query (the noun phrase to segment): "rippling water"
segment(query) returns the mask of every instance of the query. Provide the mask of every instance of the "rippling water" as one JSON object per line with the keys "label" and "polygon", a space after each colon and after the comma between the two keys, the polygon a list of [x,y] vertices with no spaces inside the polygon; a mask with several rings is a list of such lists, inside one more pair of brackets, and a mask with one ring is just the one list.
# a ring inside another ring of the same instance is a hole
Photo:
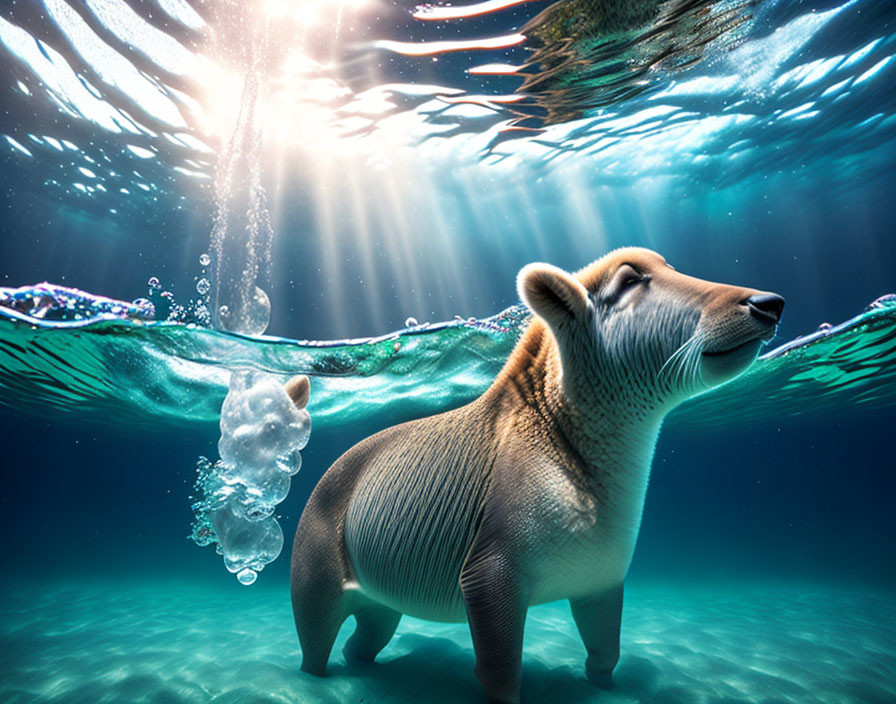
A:
{"label": "rippling water", "polygon": [[[0,403],[45,408],[112,423],[183,422],[217,423],[232,369],[249,368],[279,375],[284,381],[300,372],[314,379],[309,407],[316,424],[365,422],[378,415],[403,420],[457,407],[477,397],[492,383],[529,319],[521,305],[484,320],[473,319],[418,326],[368,340],[321,342],[235,335],[190,325],[139,321],[146,313],[132,304],[92,297],[79,291],[46,287],[0,290]],[[796,415],[849,404],[875,408],[891,406],[896,395],[896,296],[888,295],[871,304],[865,312],[835,327],[825,324],[818,331],[769,351],[743,376],[691,401],[673,413],[671,423],[696,429],[760,419]]]}
{"label": "rippling water", "polygon": [[[770,0],[676,0],[621,3],[566,0],[556,3],[491,1],[472,5],[431,6],[346,4],[332,41],[311,32],[313,12],[326,14],[327,2],[310,3],[309,16],[274,15],[266,97],[268,149],[336,158],[347,149],[364,156],[371,169],[400,157],[420,163],[438,160],[554,172],[575,155],[576,169],[587,169],[589,182],[616,183],[663,175],[718,184],[804,171],[822,163],[848,181],[860,167],[865,177],[889,164],[896,121],[893,100],[893,7],[874,0],[793,3]],[[91,0],[76,7],[60,0],[11,5],[0,16],[0,45],[6,52],[8,110],[0,123],[10,162],[33,177],[33,187],[59,192],[117,211],[130,195],[177,196],[184,183],[211,176],[215,152],[233,112],[242,76],[220,44],[234,45],[233,26],[220,21],[212,32],[207,6],[176,0],[130,6],[122,0]],[[27,162],[56,163],[48,171]]]}

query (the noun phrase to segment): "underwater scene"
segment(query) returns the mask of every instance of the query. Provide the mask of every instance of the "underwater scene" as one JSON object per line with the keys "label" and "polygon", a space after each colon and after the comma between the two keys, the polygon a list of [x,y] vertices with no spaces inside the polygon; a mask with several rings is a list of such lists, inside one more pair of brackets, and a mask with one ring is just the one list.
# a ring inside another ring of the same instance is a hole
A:
{"label": "underwater scene", "polygon": [[896,3],[880,0],[492,0],[17,0],[0,4],[0,399],[4,578],[0,592],[0,702],[726,703],[896,702],[896,174]]}

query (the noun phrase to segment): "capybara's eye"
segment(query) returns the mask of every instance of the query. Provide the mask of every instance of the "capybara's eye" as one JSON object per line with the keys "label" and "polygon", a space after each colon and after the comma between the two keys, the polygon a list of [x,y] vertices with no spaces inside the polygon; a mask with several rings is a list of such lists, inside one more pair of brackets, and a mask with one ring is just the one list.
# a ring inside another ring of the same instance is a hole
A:
{"label": "capybara's eye", "polygon": [[648,277],[642,274],[632,267],[626,264],[619,268],[616,278],[617,281],[613,298],[618,301],[621,296],[627,291],[637,285],[646,281]]}
{"label": "capybara's eye", "polygon": [[620,284],[620,292],[624,291],[630,287],[635,285],[641,281],[643,277],[633,274],[629,274],[624,278]]}

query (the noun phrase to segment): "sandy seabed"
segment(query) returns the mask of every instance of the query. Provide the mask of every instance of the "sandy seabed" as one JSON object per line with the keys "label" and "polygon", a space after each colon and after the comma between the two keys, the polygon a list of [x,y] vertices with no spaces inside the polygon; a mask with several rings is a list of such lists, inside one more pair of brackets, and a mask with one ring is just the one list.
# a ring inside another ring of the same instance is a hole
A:
{"label": "sandy seabed", "polygon": [[[466,624],[437,624],[406,618],[376,664],[347,667],[340,651],[353,626],[350,619],[340,633],[326,678],[315,678],[299,671],[300,656],[287,590],[264,586],[218,589],[203,583],[121,580],[114,583],[48,582],[5,588],[0,610],[0,702],[174,702],[427,703],[484,702],[472,672],[473,652]],[[526,630],[523,683],[523,703],[724,702],[896,702],[896,597],[888,593],[813,586],[662,586],[647,584],[627,587],[620,662],[615,674],[616,688],[606,692],[594,689],[584,678],[584,652],[565,602],[530,609]]]}

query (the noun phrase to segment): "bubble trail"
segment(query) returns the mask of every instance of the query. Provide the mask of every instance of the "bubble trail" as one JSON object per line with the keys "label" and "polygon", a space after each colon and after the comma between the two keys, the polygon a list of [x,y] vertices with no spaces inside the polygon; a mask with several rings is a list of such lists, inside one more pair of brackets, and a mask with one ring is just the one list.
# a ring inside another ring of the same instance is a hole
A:
{"label": "bubble trail", "polygon": [[296,377],[285,387],[272,375],[257,371],[239,370],[231,374],[229,389],[221,410],[219,452],[221,459],[213,463],[203,457],[198,460],[193,508],[195,516],[191,538],[201,546],[217,543],[217,550],[223,557],[226,568],[244,585],[255,583],[259,571],[279,556],[283,545],[283,532],[274,515],[275,508],[288,494],[292,477],[301,467],[301,451],[307,443],[311,427],[310,417],[304,406],[308,397],[308,378],[303,376]]}
{"label": "bubble trail", "polygon": [[[299,404],[294,385],[289,394],[270,374],[238,369],[231,374],[229,390],[221,410],[219,450],[220,459],[215,463],[199,458],[193,539],[200,544],[215,542],[228,570],[244,585],[255,583],[258,572],[280,554],[284,535],[272,512],[289,492],[290,478],[301,466],[300,450],[307,444],[311,420],[304,406],[307,399],[307,376],[303,378],[304,400]],[[207,298],[210,321],[214,329],[259,337],[268,329],[272,303],[260,285],[270,279],[273,231],[262,181],[262,133],[257,114],[258,98],[263,89],[269,29],[266,22],[250,21],[246,47],[248,60],[239,111],[231,136],[219,157],[215,180],[216,215],[210,237],[210,249],[199,258],[204,271],[196,284],[197,293]]]}

